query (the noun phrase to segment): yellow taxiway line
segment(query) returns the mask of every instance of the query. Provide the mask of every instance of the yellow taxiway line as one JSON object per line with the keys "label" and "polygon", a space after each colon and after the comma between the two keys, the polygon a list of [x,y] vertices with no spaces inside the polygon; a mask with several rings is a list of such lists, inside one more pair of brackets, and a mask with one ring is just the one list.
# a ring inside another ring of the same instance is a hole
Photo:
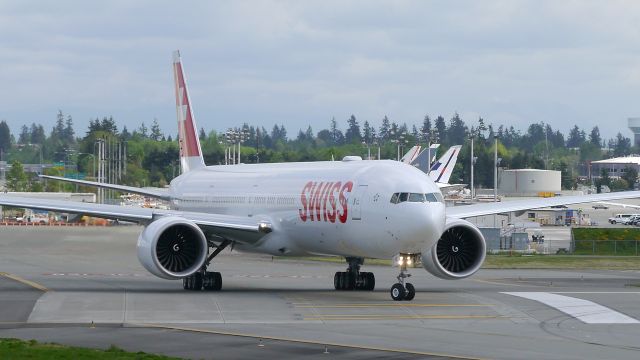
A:
{"label": "yellow taxiway line", "polygon": [[345,314],[343,315],[312,315],[304,318],[304,320],[386,320],[384,319],[393,320],[402,320],[441,319],[446,320],[469,319],[490,319],[505,318],[504,316],[488,315],[391,315],[393,314],[385,315],[377,315],[371,314],[353,315]]}
{"label": "yellow taxiway line", "polygon": [[407,350],[379,347],[373,347],[350,344],[340,343],[325,342],[291,338],[267,336],[262,336],[254,334],[221,331],[189,328],[163,325],[145,324],[129,324],[131,325],[143,328],[157,328],[161,329],[181,331],[199,333],[217,335],[222,335],[242,337],[252,338],[266,340],[280,341],[316,345],[341,347],[364,350],[368,350],[416,355],[441,357],[445,357],[458,359],[477,360],[485,360],[485,358],[473,357],[440,353]]}
{"label": "yellow taxiway line", "polygon": [[10,279],[31,287],[44,292],[48,292],[50,290],[44,286],[32,281],[24,279],[16,275],[2,272],[0,272],[0,276]]}
{"label": "yellow taxiway line", "polygon": [[359,308],[382,307],[395,307],[399,308],[408,307],[489,307],[494,305],[488,304],[424,304],[402,303],[391,303],[369,304],[340,304],[330,305],[326,304],[320,305],[314,305],[306,303],[305,305],[298,305],[294,303],[293,305],[297,308]]}

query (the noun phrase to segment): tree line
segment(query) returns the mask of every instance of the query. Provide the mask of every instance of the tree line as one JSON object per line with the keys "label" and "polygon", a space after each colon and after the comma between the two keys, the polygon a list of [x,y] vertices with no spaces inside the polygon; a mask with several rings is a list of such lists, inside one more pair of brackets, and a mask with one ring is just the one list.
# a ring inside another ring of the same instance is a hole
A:
{"label": "tree line", "polygon": [[[543,122],[530,124],[525,131],[504,125],[495,126],[481,118],[471,127],[456,113],[447,120],[442,116],[425,116],[420,123],[411,125],[394,121],[385,115],[376,125],[368,121],[360,122],[354,114],[341,122],[332,117],[327,127],[316,132],[309,126],[292,135],[282,124],[275,124],[271,129],[246,123],[231,130],[236,134],[242,134],[241,157],[243,163],[269,162],[314,161],[340,159],[346,155],[359,155],[366,157],[369,149],[373,156],[377,155],[379,147],[382,159],[396,159],[399,147],[402,154],[415,144],[440,143],[441,154],[451,145],[464,144],[452,177],[453,182],[470,182],[470,137],[475,139],[474,153],[476,157],[475,184],[481,187],[491,187],[493,183],[493,161],[494,139],[498,139],[498,151],[501,159],[500,166],[506,168],[531,168],[562,170],[562,186],[567,189],[575,187],[588,162],[608,157],[629,155],[640,151],[632,145],[630,139],[619,133],[612,139],[603,139],[597,126],[590,129],[582,129],[576,124],[567,135]],[[77,167],[77,171],[91,178],[95,175],[95,144],[98,139],[127,142],[127,174],[123,182],[136,186],[164,186],[179,173],[177,136],[163,132],[155,118],[148,126],[144,121],[136,129],[130,129],[125,125],[120,128],[112,116],[91,119],[85,133],[79,136],[75,130],[72,116],[58,111],[55,124],[48,134],[41,124],[22,125],[19,134],[12,134],[6,121],[0,122],[0,148],[3,160],[22,163],[59,162]],[[205,162],[210,165],[225,163],[225,150],[231,140],[223,131],[201,129],[199,134]],[[48,169],[49,173],[59,175],[59,169]],[[634,184],[628,179],[626,186],[630,188]]]}

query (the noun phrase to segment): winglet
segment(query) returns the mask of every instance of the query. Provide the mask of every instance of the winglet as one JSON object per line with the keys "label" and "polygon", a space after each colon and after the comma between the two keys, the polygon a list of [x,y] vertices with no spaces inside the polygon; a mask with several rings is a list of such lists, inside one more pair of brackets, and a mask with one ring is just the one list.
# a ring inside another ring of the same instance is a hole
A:
{"label": "winglet", "polygon": [[177,116],[178,122],[178,129],[180,157],[182,173],[198,168],[204,167],[205,165],[203,158],[195,120],[192,112],[192,108],[188,93],[186,81],[179,51],[177,49],[173,54],[173,67],[175,86]]}

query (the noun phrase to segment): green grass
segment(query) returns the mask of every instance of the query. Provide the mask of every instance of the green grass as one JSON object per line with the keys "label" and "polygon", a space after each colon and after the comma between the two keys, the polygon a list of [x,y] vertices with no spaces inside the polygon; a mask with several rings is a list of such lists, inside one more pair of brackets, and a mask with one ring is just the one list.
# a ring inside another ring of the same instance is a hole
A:
{"label": "green grass", "polygon": [[[516,254],[512,256],[506,255],[487,255],[483,268],[488,269],[579,269],[620,270],[640,270],[640,257],[612,256],[589,256],[567,255],[522,255]],[[345,259],[338,257],[277,257],[276,260],[296,260],[315,261],[337,263],[346,265]],[[379,259],[365,259],[365,265],[391,266],[391,260]]]}
{"label": "green grass", "polygon": [[127,352],[112,345],[109,349],[103,350],[88,349],[84,348],[65,346],[52,343],[39,343],[34,340],[26,341],[15,339],[0,339],[0,358],[5,359],[81,359],[110,359],[124,360],[129,359],[143,360],[176,359],[164,356],[148,354],[141,352],[133,353]]}
{"label": "green grass", "polygon": [[635,270],[640,269],[640,257],[606,256],[588,256],[566,255],[538,255],[524,256],[518,255],[514,256],[502,255],[488,255],[482,268],[491,269],[584,269],[617,270]]}
{"label": "green grass", "polygon": [[573,228],[572,230],[574,239],[577,240],[640,240],[640,228],[629,227],[627,228]]}

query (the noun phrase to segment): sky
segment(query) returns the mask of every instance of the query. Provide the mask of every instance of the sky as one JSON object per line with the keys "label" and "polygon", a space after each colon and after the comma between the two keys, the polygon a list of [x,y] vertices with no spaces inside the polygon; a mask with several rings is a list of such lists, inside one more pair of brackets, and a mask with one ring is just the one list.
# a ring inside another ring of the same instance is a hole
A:
{"label": "sky", "polygon": [[172,50],[180,49],[197,124],[209,132],[247,123],[271,129],[275,123],[286,125],[290,137],[309,126],[316,132],[327,127],[334,116],[343,129],[350,114],[377,127],[385,115],[397,123],[420,124],[425,115],[450,117],[457,112],[471,126],[481,117],[493,125],[507,125],[525,131],[531,122],[544,122],[565,133],[576,124],[588,132],[597,124],[604,138],[612,138],[619,132],[631,137],[626,118],[640,115],[640,1],[544,1],[492,0],[474,1],[107,1],[0,1],[0,120],[6,120],[15,133],[23,124],[40,123],[51,129],[59,109],[73,117],[78,135],[83,135],[90,119],[112,115],[120,127],[136,128],[143,120],[148,126],[155,117],[166,134],[177,133],[171,61]]}

